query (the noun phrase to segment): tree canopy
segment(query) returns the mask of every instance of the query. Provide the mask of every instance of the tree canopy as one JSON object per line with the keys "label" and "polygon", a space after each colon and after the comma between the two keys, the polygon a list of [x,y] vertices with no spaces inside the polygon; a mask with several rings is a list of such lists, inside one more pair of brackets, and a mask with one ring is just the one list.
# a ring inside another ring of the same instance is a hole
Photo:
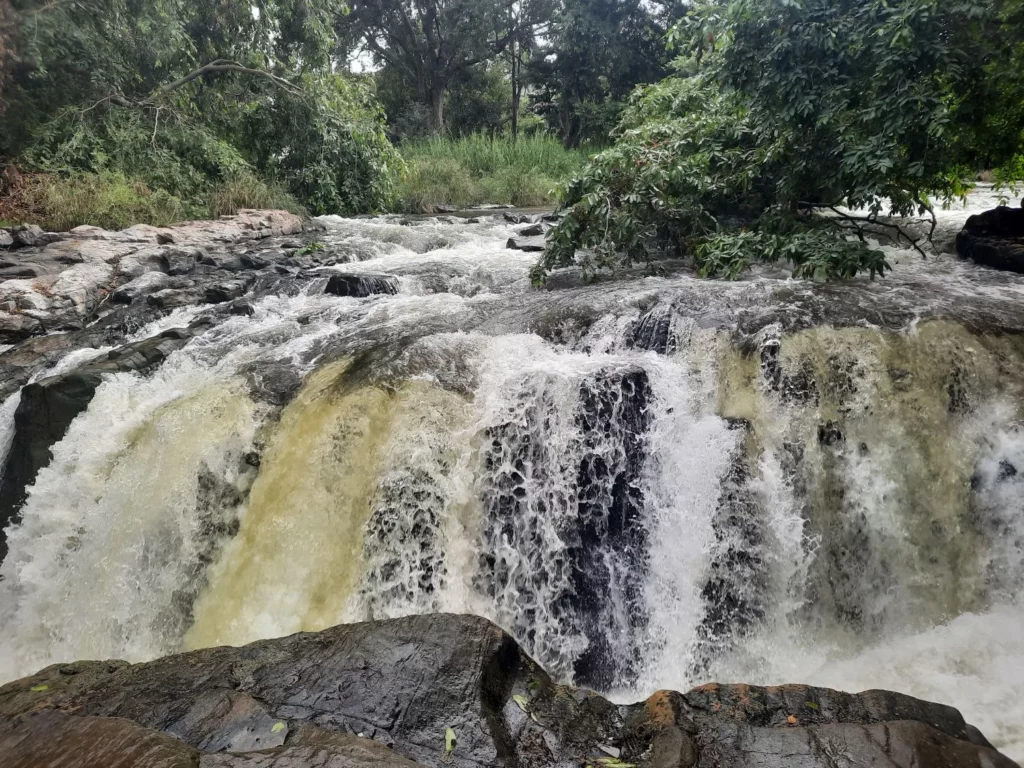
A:
{"label": "tree canopy", "polygon": [[476,66],[496,58],[517,41],[532,35],[534,28],[549,18],[553,8],[553,0],[352,0],[349,13],[341,17],[340,28],[351,39],[359,41],[382,63],[389,65],[413,85],[421,101],[428,109],[429,126],[434,133],[442,133],[445,127],[444,110],[446,93],[455,81]]}
{"label": "tree canopy", "polygon": [[978,121],[978,110],[1001,93],[1020,93],[1009,83],[1020,77],[993,63],[1017,33],[1000,20],[1000,8],[986,0],[730,0],[697,3],[669,35],[680,54],[673,77],[637,92],[619,128],[617,145],[600,155],[566,186],[567,219],[555,230],[535,277],[542,280],[547,269],[579,262],[587,269],[621,266],[662,253],[690,257],[703,275],[736,275],[753,261],[788,261],[803,276],[849,277],[862,270],[877,275],[889,268],[882,255],[864,240],[860,220],[874,221],[883,213],[927,215],[936,203],[963,195],[966,179],[979,162],[1007,166],[1020,146],[1021,122],[1006,98],[1006,117]]}
{"label": "tree canopy", "polygon": [[385,208],[397,159],[384,135],[382,115],[365,84],[333,72],[334,20],[345,8],[339,0],[255,0],[251,3],[211,3],[200,0],[75,0],[71,2],[23,2],[13,5],[18,16],[2,97],[8,111],[0,129],[0,153],[45,171],[120,172],[183,198],[200,196],[214,184],[244,175],[262,174],[285,187],[313,212],[360,212]]}

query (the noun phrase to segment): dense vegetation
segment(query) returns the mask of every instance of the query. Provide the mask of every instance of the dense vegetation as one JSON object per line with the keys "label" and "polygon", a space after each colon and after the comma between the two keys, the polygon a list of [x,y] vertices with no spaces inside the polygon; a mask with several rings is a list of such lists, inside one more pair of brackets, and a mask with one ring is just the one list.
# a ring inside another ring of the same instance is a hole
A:
{"label": "dense vegetation", "polygon": [[[251,3],[211,3],[204,0],[27,0],[6,8],[0,155],[21,167],[15,179],[8,173],[5,207],[51,219],[66,212],[53,205],[53,197],[80,197],[80,214],[61,223],[117,223],[148,210],[154,219],[212,212],[237,199],[239,204],[279,202],[316,213],[377,211],[390,204],[400,160],[385,136],[383,115],[368,83],[334,72],[335,18],[346,9],[337,0],[255,0]],[[22,183],[24,171],[48,174]]]}
{"label": "dense vegetation", "polygon": [[618,141],[566,185],[567,217],[551,235],[549,249],[534,275],[539,282],[550,268],[578,263],[587,271],[624,266],[662,254],[692,258],[700,274],[735,276],[754,261],[792,263],[796,275],[846,278],[863,271],[875,276],[889,269],[883,255],[866,241],[863,230],[883,213],[929,215],[938,203],[963,195],[972,169],[995,166],[1004,180],[1020,176],[1022,135],[1021,3],[978,0],[710,0],[695,4],[669,36],[679,49],[675,75],[637,92],[618,129]]}
{"label": "dense vegetation", "polygon": [[529,207],[553,204],[559,183],[580,170],[587,158],[586,151],[566,149],[558,139],[546,133],[523,136],[516,142],[507,137],[493,137],[478,133],[456,139],[434,137],[408,141],[400,147],[408,169],[399,185],[399,206],[406,212],[433,212],[440,206],[467,207],[487,203]]}
{"label": "dense vegetation", "polygon": [[884,273],[889,266],[864,233],[884,213],[927,216],[943,203],[965,193],[968,179],[984,168],[1002,182],[1024,177],[1024,0],[253,0],[243,3],[172,0],[0,0],[0,158],[9,165],[0,180],[0,218],[32,218],[56,229],[86,222],[110,226],[228,213],[243,207],[285,207],[317,214],[432,209],[481,203],[546,204],[559,184],[566,213],[534,275],[541,282],[550,269],[579,264],[589,275],[664,256],[688,258],[702,275],[737,276],[753,262],[785,262],[800,276],[835,278]]}

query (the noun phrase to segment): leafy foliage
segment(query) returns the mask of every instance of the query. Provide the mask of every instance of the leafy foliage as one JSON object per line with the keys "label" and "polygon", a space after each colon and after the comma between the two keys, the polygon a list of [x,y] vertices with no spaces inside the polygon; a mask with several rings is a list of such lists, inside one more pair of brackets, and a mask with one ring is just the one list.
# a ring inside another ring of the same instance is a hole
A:
{"label": "leafy foliage", "polygon": [[984,55],[991,4],[982,0],[732,0],[698,4],[670,37],[682,52],[675,76],[635,94],[620,126],[618,142],[567,184],[563,199],[569,215],[550,235],[549,246],[534,276],[540,281],[548,269],[578,262],[587,271],[619,267],[660,255],[688,256],[701,274],[735,276],[751,262],[790,262],[796,275],[841,278],[863,271],[877,276],[889,268],[881,254],[847,236],[860,233],[852,219],[815,215],[842,206],[864,209],[869,220],[883,213],[928,214],[935,200],[948,200],[965,194],[967,170],[977,161],[970,116],[961,106],[976,99],[985,82]]}
{"label": "leafy foliage", "polygon": [[200,0],[78,0],[69,3],[28,0],[23,4],[17,41],[18,57],[4,96],[13,117],[0,127],[0,153],[32,169],[80,176],[84,173],[121,175],[179,199],[189,208],[204,207],[216,192],[218,210],[241,190],[251,197],[283,200],[273,189],[283,186],[309,211],[341,213],[370,212],[388,207],[401,163],[385,136],[383,115],[366,84],[333,73],[334,21],[346,9],[342,0],[257,0],[252,3],[211,3]]}
{"label": "leafy foliage", "polygon": [[567,146],[575,147],[587,143],[605,145],[630,93],[637,84],[654,82],[667,74],[668,55],[662,38],[666,31],[665,16],[658,16],[650,3],[639,0],[562,0],[559,10],[543,37],[545,44],[528,64],[528,74],[537,93],[538,110],[545,116],[551,129],[561,135]]}

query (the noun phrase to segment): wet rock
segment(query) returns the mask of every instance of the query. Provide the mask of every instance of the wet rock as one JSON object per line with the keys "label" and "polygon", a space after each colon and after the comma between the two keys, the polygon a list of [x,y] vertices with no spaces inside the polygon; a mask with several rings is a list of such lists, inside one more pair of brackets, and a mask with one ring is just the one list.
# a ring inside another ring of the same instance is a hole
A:
{"label": "wet rock", "polygon": [[175,289],[170,288],[150,294],[146,297],[147,303],[166,312],[176,308],[190,306],[201,303],[204,295],[203,290],[192,288]]}
{"label": "wet rock", "polygon": [[112,293],[111,302],[129,304],[139,298],[168,288],[173,282],[171,277],[163,272],[151,271],[145,273],[122,286]]}
{"label": "wet rock", "polygon": [[202,259],[204,254],[197,248],[166,248],[162,254],[162,259],[166,273],[170,275],[185,275],[193,271],[197,263]]}
{"label": "wet rock", "polygon": [[324,293],[339,296],[355,297],[359,298],[379,294],[393,295],[398,293],[398,281],[396,277],[390,275],[376,274],[356,274],[332,273],[324,289]]}
{"label": "wet rock", "polygon": [[502,217],[507,223],[516,225],[523,224],[528,224],[533,222],[533,216],[526,214],[507,212],[502,215]]}
{"label": "wet rock", "polygon": [[42,331],[43,327],[40,321],[21,312],[13,313],[0,311],[0,343],[7,344],[13,344],[28,338]]}
{"label": "wet rock", "polygon": [[972,259],[977,263],[1002,270],[1024,273],[1024,209],[1002,206],[970,217],[956,239],[956,250],[961,258]]}
{"label": "wet rock", "polygon": [[174,736],[141,727],[131,721],[117,718],[77,717],[51,709],[11,719],[0,719],[0,755],[5,768],[40,768],[44,766],[59,766],[69,768],[127,768],[138,766],[149,768],[197,768],[199,752]]}
{"label": "wet rock", "polygon": [[40,246],[55,242],[60,239],[60,235],[53,233],[47,233],[42,228],[37,225],[25,225],[14,229],[13,234],[14,246],[31,247]]}
{"label": "wet rock", "polygon": [[673,324],[674,314],[670,304],[656,306],[643,315],[627,332],[626,341],[627,345],[632,348],[652,351],[662,354],[668,354],[675,351],[676,344],[673,332]]}
{"label": "wet rock", "polygon": [[246,293],[252,280],[241,280],[228,281],[215,284],[206,288],[204,294],[204,299],[205,303],[216,304],[228,302],[241,297]]}
{"label": "wet rock", "polygon": [[[146,765],[286,768],[373,766],[453,765],[457,768],[623,764],[655,768],[831,768],[848,765],[887,768],[1014,768],[1015,764],[995,751],[954,709],[882,690],[856,695],[805,686],[762,688],[739,685],[707,685],[685,694],[662,690],[640,704],[619,707],[591,692],[554,684],[508,635],[485,620],[469,616],[433,615],[351,625],[233,648],[207,649],[134,666],[121,662],[85,662],[57,665],[0,688],[0,765]],[[142,748],[166,762],[138,763]]]}
{"label": "wet rock", "polygon": [[789,768],[796,766],[811,768],[834,768],[836,754],[844,754],[850,765],[898,767],[925,766],[988,768],[1012,768],[1017,765],[994,750],[977,730],[965,723],[958,710],[889,691],[870,691],[857,695],[801,685],[762,688],[753,686],[712,684],[693,690],[684,696],[690,717],[697,728],[702,768]]}
{"label": "wet rock", "polygon": [[517,231],[517,235],[524,238],[535,237],[544,235],[548,227],[541,223],[536,223],[518,230]]}
{"label": "wet rock", "polygon": [[506,246],[507,249],[524,251],[525,252],[543,252],[545,247],[546,240],[542,235],[535,237],[515,237],[508,240]]}
{"label": "wet rock", "polygon": [[751,486],[752,473],[746,443],[753,431],[751,422],[740,419],[729,420],[729,429],[737,433],[737,442],[731,454],[729,467],[720,484],[720,492],[712,522],[715,539],[711,546],[711,562],[707,579],[700,592],[706,611],[696,634],[700,641],[694,673],[704,673],[711,660],[728,650],[754,626],[767,613],[764,597],[768,590],[769,575],[764,553],[765,526],[755,490]]}

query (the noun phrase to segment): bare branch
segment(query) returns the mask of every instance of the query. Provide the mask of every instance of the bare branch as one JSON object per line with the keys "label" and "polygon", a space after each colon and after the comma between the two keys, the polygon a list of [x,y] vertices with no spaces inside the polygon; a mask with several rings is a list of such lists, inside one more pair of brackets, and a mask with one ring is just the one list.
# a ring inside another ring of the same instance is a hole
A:
{"label": "bare branch", "polygon": [[845,222],[852,224],[857,233],[860,240],[865,241],[864,229],[860,224],[867,224],[890,229],[896,232],[896,241],[899,245],[901,237],[905,239],[913,249],[917,251],[923,258],[927,258],[927,253],[919,246],[920,238],[914,238],[905,230],[897,224],[878,220],[873,214],[866,217],[860,217],[844,212],[832,205],[823,206],[810,204],[810,208],[823,207],[827,208]]}

